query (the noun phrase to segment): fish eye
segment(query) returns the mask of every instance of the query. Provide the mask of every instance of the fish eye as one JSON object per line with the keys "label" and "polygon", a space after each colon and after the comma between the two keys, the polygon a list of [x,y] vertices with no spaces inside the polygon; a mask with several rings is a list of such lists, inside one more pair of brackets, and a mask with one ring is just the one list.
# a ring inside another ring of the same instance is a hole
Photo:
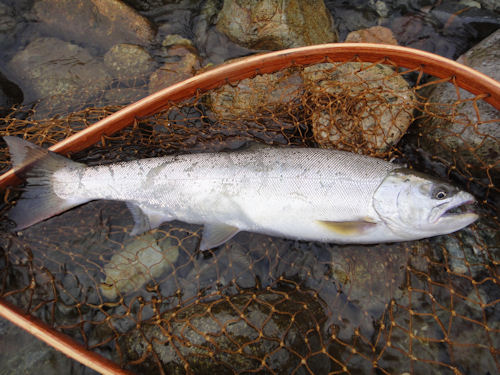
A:
{"label": "fish eye", "polygon": [[448,192],[447,191],[443,189],[439,189],[434,193],[433,198],[436,199],[440,200],[444,199],[448,196]]}

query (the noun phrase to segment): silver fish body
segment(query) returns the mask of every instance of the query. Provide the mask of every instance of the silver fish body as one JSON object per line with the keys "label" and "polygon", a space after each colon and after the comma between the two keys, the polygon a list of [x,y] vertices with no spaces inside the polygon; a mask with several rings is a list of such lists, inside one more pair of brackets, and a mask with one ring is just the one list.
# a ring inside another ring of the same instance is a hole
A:
{"label": "silver fish body", "polygon": [[[147,159],[93,167],[86,167],[58,156],[57,163],[42,163],[45,173],[28,174],[28,186],[44,186],[54,199],[51,205],[60,207],[48,213],[46,208],[28,220],[22,218],[29,208],[33,212],[33,192],[20,200],[10,215],[21,229],[70,208],[95,199],[126,201],[137,223],[131,234],[138,234],[174,219],[205,226],[200,249],[207,249],[225,242],[239,231],[250,231],[288,238],[341,243],[374,243],[412,240],[455,231],[473,222],[478,217],[474,213],[448,214],[446,207],[451,208],[475,201],[471,195],[443,182],[402,169],[398,166],[378,159],[345,152],[320,149],[264,148],[239,152],[194,154]],[[19,153],[19,142],[26,149],[38,147],[16,139],[7,139],[12,153]],[[436,187],[447,196],[436,199]],[[36,161],[32,170],[40,170]],[[45,158],[53,158],[54,154],[49,152]]]}

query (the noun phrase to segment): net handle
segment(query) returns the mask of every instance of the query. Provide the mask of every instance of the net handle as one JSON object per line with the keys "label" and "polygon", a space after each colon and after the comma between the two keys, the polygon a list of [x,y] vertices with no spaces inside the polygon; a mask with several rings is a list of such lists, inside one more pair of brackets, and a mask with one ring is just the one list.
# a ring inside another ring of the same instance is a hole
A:
{"label": "net handle", "polygon": [[[146,117],[156,113],[170,104],[184,100],[197,94],[223,85],[228,82],[233,82],[264,73],[272,73],[296,65],[309,65],[324,62],[340,62],[351,61],[355,59],[366,62],[376,62],[387,59],[401,67],[409,69],[420,69],[424,72],[440,78],[452,77],[458,86],[476,95],[486,94],[485,101],[500,110],[500,82],[493,79],[471,68],[435,54],[411,48],[391,45],[364,43],[334,43],[289,49],[251,56],[210,70],[163,89],[119,110],[85,129],[53,145],[50,150],[64,154],[78,152],[98,142],[104,136],[109,136],[134,122],[134,120]],[[0,176],[0,189],[20,182],[11,170]]]}
{"label": "net handle", "polygon": [[96,371],[106,375],[132,375],[133,373],[121,368],[114,362],[98,354],[86,349],[85,347],[65,334],[59,332],[38,319],[24,312],[17,307],[0,298],[0,316],[8,320],[62,353],[71,358]]}

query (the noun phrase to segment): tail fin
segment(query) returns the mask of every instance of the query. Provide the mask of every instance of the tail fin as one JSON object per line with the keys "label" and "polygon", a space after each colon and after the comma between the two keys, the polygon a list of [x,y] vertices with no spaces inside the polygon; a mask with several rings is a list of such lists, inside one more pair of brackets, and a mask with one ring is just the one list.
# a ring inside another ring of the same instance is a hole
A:
{"label": "tail fin", "polygon": [[83,203],[88,200],[73,200],[62,199],[54,193],[52,175],[58,170],[62,168],[80,168],[85,166],[76,162],[17,137],[9,136],[3,136],[4,139],[8,146],[15,172],[22,177],[26,177],[27,184],[21,197],[17,203],[10,211],[8,215],[10,219],[16,222],[17,226],[14,230],[20,230],[63,212],[71,208]]}

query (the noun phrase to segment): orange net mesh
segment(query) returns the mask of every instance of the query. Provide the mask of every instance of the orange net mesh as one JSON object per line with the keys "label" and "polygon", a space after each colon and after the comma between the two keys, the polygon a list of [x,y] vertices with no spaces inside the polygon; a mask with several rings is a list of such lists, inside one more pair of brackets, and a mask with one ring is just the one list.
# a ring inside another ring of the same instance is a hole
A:
{"label": "orange net mesh", "polygon": [[[453,79],[433,79],[419,70],[403,70],[385,58],[384,63],[328,62],[311,66],[297,66],[272,74],[262,74],[206,92],[142,120],[71,158],[91,165],[177,153],[237,149],[251,140],[273,145],[336,148],[404,162],[413,168],[450,179],[479,198],[481,220],[457,233],[418,241],[368,246],[324,244],[283,239],[244,232],[222,246],[203,254],[197,252],[202,227],[175,221],[162,224],[158,229],[134,238],[128,235],[134,223],[124,203],[95,200],[18,233],[10,233],[11,223],[4,217],[19,195],[20,188],[8,188],[3,199],[0,242],[0,296],[101,354],[138,373],[353,373],[402,374],[438,373],[447,374],[493,373],[500,371],[500,318],[498,192],[499,111],[483,101],[484,95],[474,96],[455,86]],[[20,108],[2,121],[1,134],[15,135],[47,147],[121,108],[103,96],[84,109],[61,111],[55,103],[42,117],[36,108]],[[0,147],[0,169],[6,170],[11,166],[5,144]]]}

